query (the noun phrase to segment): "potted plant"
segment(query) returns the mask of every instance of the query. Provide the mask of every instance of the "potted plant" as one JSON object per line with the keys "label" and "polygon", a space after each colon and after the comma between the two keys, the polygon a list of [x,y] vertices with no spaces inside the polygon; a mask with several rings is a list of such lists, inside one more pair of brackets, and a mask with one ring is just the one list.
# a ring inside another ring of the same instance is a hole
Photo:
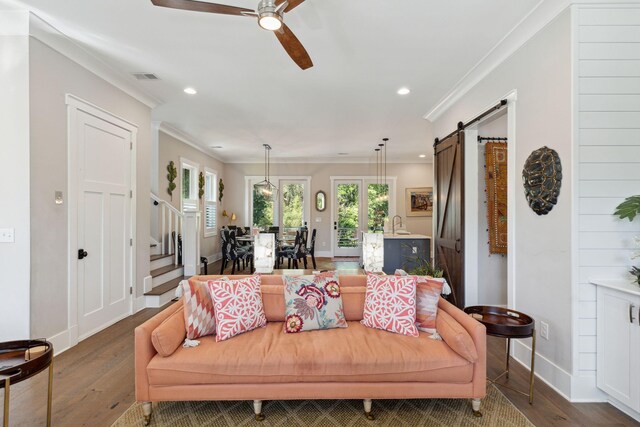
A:
{"label": "potted plant", "polygon": [[[635,195],[625,199],[622,203],[617,206],[614,215],[618,216],[621,220],[627,218],[629,221],[633,221],[636,216],[640,213],[640,195]],[[629,272],[635,277],[635,281],[640,287],[640,268],[633,266]],[[640,250],[638,250],[632,255],[631,259],[640,258]],[[636,246],[640,248],[640,235],[635,237]]]}

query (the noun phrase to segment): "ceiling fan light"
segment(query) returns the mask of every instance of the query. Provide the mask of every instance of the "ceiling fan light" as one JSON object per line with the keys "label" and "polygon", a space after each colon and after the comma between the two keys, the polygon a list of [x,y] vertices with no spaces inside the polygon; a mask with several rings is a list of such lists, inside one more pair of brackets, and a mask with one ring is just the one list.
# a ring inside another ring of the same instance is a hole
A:
{"label": "ceiling fan light", "polygon": [[266,12],[260,15],[258,22],[263,29],[271,31],[275,31],[279,30],[282,26],[282,22],[281,18],[277,13],[273,12]]}

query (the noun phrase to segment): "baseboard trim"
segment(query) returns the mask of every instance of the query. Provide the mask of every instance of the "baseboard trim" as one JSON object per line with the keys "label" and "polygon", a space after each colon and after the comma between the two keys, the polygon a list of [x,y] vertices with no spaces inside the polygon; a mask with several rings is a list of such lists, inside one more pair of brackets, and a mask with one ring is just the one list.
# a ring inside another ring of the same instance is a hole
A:
{"label": "baseboard trim", "polygon": [[638,412],[630,408],[626,405],[620,402],[613,398],[609,397],[610,398],[606,401],[610,404],[624,413],[631,417],[640,422],[640,412]]}
{"label": "baseboard trim", "polygon": [[[535,367],[535,376],[542,381],[567,400],[570,401],[572,380],[572,376],[567,372],[545,357],[536,352]],[[531,348],[520,341],[512,341],[513,345],[513,351],[512,355],[515,360],[530,371]]]}
{"label": "baseboard trim", "polygon": [[584,373],[580,374],[580,373],[572,376],[572,385],[571,402],[576,403],[583,403],[604,402],[608,402],[608,395],[601,390],[597,388],[597,381],[596,372],[592,371],[585,375]]}
{"label": "baseboard trim", "polygon": [[53,344],[54,354],[56,356],[62,353],[67,350],[71,347],[70,343],[70,339],[69,330],[67,329],[46,339]]}
{"label": "baseboard trim", "polygon": [[333,255],[332,251],[315,251],[315,257],[327,257],[332,258],[333,256]]}
{"label": "baseboard trim", "polygon": [[134,314],[146,308],[145,300],[145,296],[143,295],[134,299]]}

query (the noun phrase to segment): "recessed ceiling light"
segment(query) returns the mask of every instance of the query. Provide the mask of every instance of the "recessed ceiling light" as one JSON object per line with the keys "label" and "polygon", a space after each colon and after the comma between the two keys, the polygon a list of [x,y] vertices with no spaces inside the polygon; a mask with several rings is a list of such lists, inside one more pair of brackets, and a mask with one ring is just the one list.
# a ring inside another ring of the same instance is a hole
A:
{"label": "recessed ceiling light", "polygon": [[402,95],[408,95],[410,93],[410,89],[406,87],[401,87],[403,88],[398,89],[397,94]]}
{"label": "recessed ceiling light", "polygon": [[424,154],[420,154],[419,157],[422,158],[426,158],[426,155]]}
{"label": "recessed ceiling light", "polygon": [[343,156],[345,155],[347,155],[350,153],[341,152],[337,154]]}
{"label": "recessed ceiling light", "polygon": [[198,93],[197,92],[194,88],[190,87],[188,87],[184,89],[184,92],[190,95],[194,95]]}
{"label": "recessed ceiling light", "polygon": [[210,148],[215,149],[220,149],[224,147],[220,145],[212,145],[214,146],[210,146]]}

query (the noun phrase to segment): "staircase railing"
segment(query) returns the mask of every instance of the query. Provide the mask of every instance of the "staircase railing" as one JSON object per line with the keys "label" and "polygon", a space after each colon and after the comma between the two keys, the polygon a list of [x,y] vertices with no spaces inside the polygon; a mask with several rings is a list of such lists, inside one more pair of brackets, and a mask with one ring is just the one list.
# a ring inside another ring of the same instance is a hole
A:
{"label": "staircase railing", "polygon": [[[196,275],[199,267],[200,245],[200,212],[196,211],[183,213],[151,192],[151,200],[153,205],[158,209],[157,214],[157,222],[159,241],[162,254],[174,254],[174,265],[182,264],[184,267],[184,275]],[[182,259],[180,259],[179,242],[182,241]]]}

